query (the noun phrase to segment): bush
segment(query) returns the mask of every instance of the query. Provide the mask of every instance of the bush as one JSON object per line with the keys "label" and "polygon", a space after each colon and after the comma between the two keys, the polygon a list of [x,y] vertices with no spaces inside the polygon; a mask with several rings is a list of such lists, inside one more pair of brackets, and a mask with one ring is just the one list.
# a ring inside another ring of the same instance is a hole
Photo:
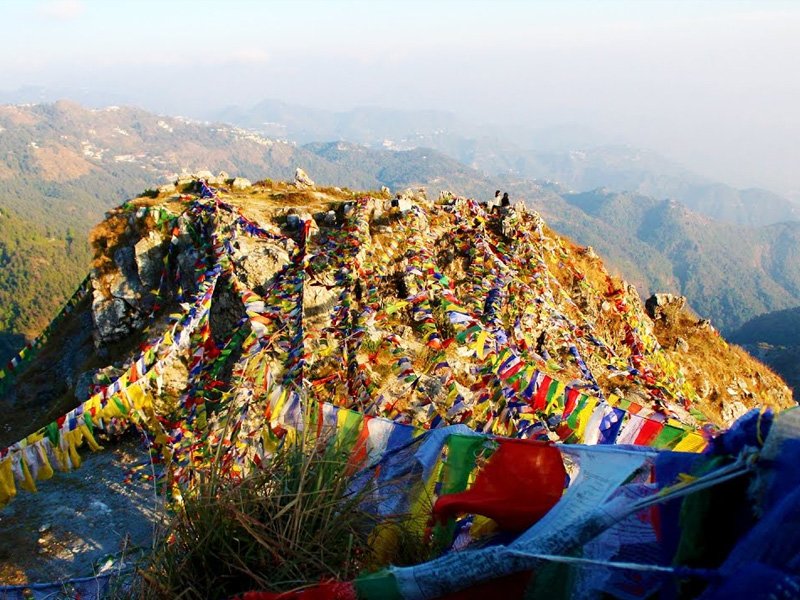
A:
{"label": "bush", "polygon": [[325,579],[351,580],[363,566],[374,564],[369,541],[376,518],[363,507],[369,485],[355,493],[350,490],[352,466],[346,454],[333,443],[321,448],[317,442],[298,441],[284,444],[269,463],[241,482],[222,484],[212,476],[189,494],[164,534],[162,542],[141,572],[140,589],[131,591],[144,598],[225,598],[249,590],[284,591]]}

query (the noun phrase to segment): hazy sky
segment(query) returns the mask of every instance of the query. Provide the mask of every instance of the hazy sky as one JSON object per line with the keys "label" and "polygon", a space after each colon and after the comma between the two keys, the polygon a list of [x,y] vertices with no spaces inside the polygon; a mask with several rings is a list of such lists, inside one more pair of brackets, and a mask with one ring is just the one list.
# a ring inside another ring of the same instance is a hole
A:
{"label": "hazy sky", "polygon": [[338,110],[358,105],[448,109],[483,122],[516,122],[538,127],[577,122],[663,153],[701,173],[742,186],[761,185],[785,192],[800,192],[800,2],[656,2],[652,1],[540,2],[399,1],[339,2],[51,0],[1,1],[3,34],[0,38],[0,88],[9,90],[28,85],[85,89],[89,100],[99,91],[124,101],[167,113],[196,114],[203,109],[233,104],[251,105],[266,97]]}

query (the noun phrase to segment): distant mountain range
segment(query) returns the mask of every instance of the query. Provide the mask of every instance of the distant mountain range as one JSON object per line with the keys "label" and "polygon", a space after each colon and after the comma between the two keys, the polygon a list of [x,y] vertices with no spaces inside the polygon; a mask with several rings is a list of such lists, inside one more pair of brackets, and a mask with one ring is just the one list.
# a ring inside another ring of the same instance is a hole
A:
{"label": "distant mountain range", "polygon": [[[275,179],[290,179],[300,165],[320,184],[348,185],[354,189],[376,189],[385,185],[396,191],[411,186],[425,185],[433,197],[445,188],[481,199],[490,197],[496,188],[510,191],[513,200],[523,200],[541,212],[556,229],[584,245],[592,245],[620,273],[636,284],[642,296],[659,290],[685,294],[694,309],[724,331],[732,331],[757,314],[796,306],[800,283],[800,221],[754,227],[722,223],[699,214],[674,201],[602,189],[572,193],[564,181],[526,180],[513,173],[493,177],[438,150],[399,143],[367,147],[352,142],[297,143],[279,140],[238,127],[162,116],[131,108],[88,109],[69,101],[52,104],[0,107],[0,291],[0,329],[7,334],[7,347],[19,344],[21,334],[32,335],[48,321],[85,272],[90,257],[86,239],[90,226],[101,218],[104,211],[182,172],[206,169],[254,178],[266,174]],[[360,128],[363,137],[378,135],[383,112],[356,112],[348,118],[320,120],[332,132]],[[460,125],[445,114],[430,112],[424,127]],[[559,136],[571,143],[577,132],[550,132],[550,154],[558,154]],[[735,198],[722,195],[717,210],[737,213],[741,207]],[[620,149],[619,165],[628,165],[634,160]],[[396,133],[415,124],[397,120]],[[316,113],[308,115],[305,123],[317,123]],[[681,170],[672,164],[672,176],[680,178]],[[293,127],[300,127],[302,120],[296,115]],[[483,147],[476,140],[474,155]]]}
{"label": "distant mountain range", "polygon": [[267,172],[275,179],[291,179],[297,166],[302,166],[320,183],[333,182],[359,189],[376,189],[386,185],[397,188],[427,183],[432,190],[450,188],[482,196],[492,187],[478,174],[454,160],[432,151],[414,150],[400,154],[353,147],[345,153],[341,144],[322,144],[304,148],[292,143],[276,141],[236,127],[204,124],[186,119],[160,116],[132,108],[88,109],[70,101],[51,104],[0,106],[0,332],[0,358],[22,342],[22,335],[32,336],[45,325],[84,275],[90,259],[87,238],[91,226],[102,219],[104,212],[147,189],[173,179],[182,171],[210,169],[251,178]]}
{"label": "distant mountain range", "polygon": [[366,107],[337,112],[298,106],[274,100],[265,100],[248,109],[235,107],[210,113],[210,117],[242,126],[272,136],[305,142],[321,140],[342,140],[392,149],[433,148],[490,176],[520,179],[534,179],[555,182],[567,192],[582,192],[602,187],[619,192],[632,192],[660,199],[676,200],[695,211],[723,222],[752,226],[800,220],[800,206],[778,194],[760,188],[738,189],[703,177],[653,152],[621,144],[609,145],[606,137],[582,127],[522,128],[512,129],[475,124],[443,111],[406,111]]}
{"label": "distant mountain range", "polygon": [[632,194],[596,190],[584,193],[553,195],[540,207],[554,227],[584,244],[592,244],[601,255],[607,256],[634,280],[642,293],[664,290],[676,291],[687,296],[690,304],[701,317],[710,317],[717,328],[729,333],[755,315],[797,305],[800,289],[800,222],[782,223],[759,227],[746,227],[718,222],[698,214],[676,202]]}

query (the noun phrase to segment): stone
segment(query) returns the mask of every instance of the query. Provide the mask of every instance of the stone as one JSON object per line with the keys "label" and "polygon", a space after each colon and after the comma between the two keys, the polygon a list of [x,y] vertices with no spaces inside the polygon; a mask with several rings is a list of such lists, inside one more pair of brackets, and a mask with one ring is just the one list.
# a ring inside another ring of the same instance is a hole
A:
{"label": "stone", "polygon": [[112,296],[126,300],[135,301],[143,291],[136,262],[135,249],[129,246],[125,246],[118,249],[114,252],[114,261],[118,267],[118,273],[112,277],[111,285],[109,286]]}
{"label": "stone", "polygon": [[597,253],[595,251],[592,246],[587,246],[583,251],[584,256],[585,256],[590,259],[597,259],[598,257]]}
{"label": "stone", "polygon": [[193,180],[193,176],[189,173],[184,170],[177,177],[176,182],[175,180],[176,185],[180,186],[184,186],[190,184]]}
{"label": "stone", "polygon": [[150,231],[147,236],[140,239],[134,246],[135,257],[139,278],[145,289],[150,290],[157,291],[161,282],[161,278],[164,266],[164,250],[162,246],[164,239],[154,231]]}
{"label": "stone", "polygon": [[231,179],[229,174],[223,170],[218,173],[217,178],[218,183],[222,184],[226,183],[229,179]]}
{"label": "stone", "polygon": [[213,179],[214,177],[213,173],[208,170],[201,170],[194,173],[194,178],[198,180],[203,180],[207,181]]}
{"label": "stone", "polygon": [[90,398],[92,387],[94,383],[95,372],[93,369],[82,373],[76,377],[74,394],[76,399],[80,402],[84,402]]}
{"label": "stone", "polygon": [[157,189],[160,194],[166,194],[171,193],[176,191],[176,185],[173,183],[169,183],[161,185]]}
{"label": "stone", "polygon": [[328,290],[325,286],[312,284],[305,287],[303,297],[304,313],[313,327],[320,329],[330,325],[330,321],[331,311],[338,301],[340,292],[339,288],[333,287]]}
{"label": "stone", "polygon": [[249,188],[252,184],[248,179],[240,177],[236,177],[232,183],[232,188],[240,190]]}
{"label": "stone", "polygon": [[392,207],[396,208],[402,213],[408,212],[412,208],[413,204],[412,199],[405,197],[400,197],[392,201]]}
{"label": "stone", "polygon": [[648,315],[655,321],[660,321],[668,325],[676,322],[678,316],[682,311],[686,303],[686,296],[678,296],[668,293],[656,293],[646,300],[645,305],[645,309]]}
{"label": "stone", "polygon": [[95,341],[98,346],[120,339],[131,332],[126,322],[126,303],[120,298],[106,299],[99,291],[95,290],[92,308],[92,314],[95,328]]}
{"label": "stone", "polygon": [[382,186],[380,189],[381,193],[385,195],[389,195],[391,193],[390,189],[386,186]]}
{"label": "stone", "polygon": [[688,342],[682,337],[678,337],[675,342],[675,350],[682,353],[688,353],[690,349]]}
{"label": "stone", "polygon": [[310,178],[302,168],[298,167],[296,170],[294,180],[295,178],[295,185],[299,188],[312,188],[315,186],[315,182]]}
{"label": "stone", "polygon": [[725,422],[726,426],[730,426],[736,420],[748,412],[748,408],[740,401],[736,400],[737,401],[730,401],[724,402],[720,410],[720,415]]}
{"label": "stone", "polygon": [[715,331],[709,319],[701,319],[696,322],[694,326],[699,329],[704,330],[711,331]]}
{"label": "stone", "polygon": [[233,257],[236,261],[239,268],[245,274],[247,286],[251,289],[263,289],[277,272],[289,263],[293,244],[286,247],[272,241],[249,238],[245,236],[240,236],[234,249]]}

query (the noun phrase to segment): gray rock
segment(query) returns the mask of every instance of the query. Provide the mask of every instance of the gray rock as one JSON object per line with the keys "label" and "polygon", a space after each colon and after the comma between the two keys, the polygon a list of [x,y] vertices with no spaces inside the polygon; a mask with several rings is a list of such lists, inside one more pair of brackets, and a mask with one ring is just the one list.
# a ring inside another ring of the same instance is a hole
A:
{"label": "gray rock", "polygon": [[232,183],[232,188],[240,190],[249,188],[252,184],[248,179],[240,177],[236,177]]}
{"label": "gray rock", "polygon": [[269,283],[273,276],[289,262],[290,258],[291,247],[285,247],[275,242],[242,236],[238,240],[238,248],[234,248],[233,258],[236,260],[238,268],[244,273],[248,288],[256,290],[261,289]]}
{"label": "gray rock", "polygon": [[678,337],[675,342],[675,350],[682,353],[688,353],[690,349],[688,342],[682,337]]}
{"label": "gray rock", "polygon": [[141,294],[143,290],[139,276],[134,247],[125,246],[116,250],[114,254],[114,261],[117,265],[119,269],[119,274],[114,276],[110,288],[112,296],[132,301],[135,301]]}
{"label": "gray rock", "polygon": [[656,293],[646,300],[645,305],[645,309],[648,315],[655,321],[661,321],[666,324],[671,324],[676,322],[677,318],[682,311],[686,303],[686,297],[673,295],[668,293]]}
{"label": "gray rock", "polygon": [[392,201],[392,206],[398,209],[402,213],[410,211],[413,205],[413,201],[407,197],[400,197]]}
{"label": "gray rock", "polygon": [[177,188],[176,188],[175,184],[171,183],[170,183],[159,186],[158,189],[159,194],[166,194],[170,193],[175,192]]}
{"label": "gray rock", "polygon": [[597,253],[594,250],[592,246],[587,246],[583,251],[584,256],[591,259],[597,259],[598,257]]}
{"label": "gray rock", "polygon": [[90,370],[82,373],[76,377],[74,394],[76,399],[80,402],[85,401],[90,398],[92,386],[94,384],[95,370]]}
{"label": "gray rock", "polygon": [[299,188],[312,188],[315,186],[315,182],[309,177],[303,169],[298,167],[296,170],[294,180],[295,178],[294,184]]}
{"label": "gray rock", "polygon": [[720,411],[720,415],[727,426],[731,425],[734,421],[748,412],[748,408],[742,403],[740,401],[732,400],[724,403]]}
{"label": "gray rock", "polygon": [[205,180],[207,181],[214,178],[214,176],[212,172],[208,170],[201,170],[194,173],[194,178],[200,180]]}
{"label": "gray rock", "polygon": [[135,256],[139,278],[142,284],[146,290],[157,290],[160,283],[164,265],[164,251],[163,246],[164,240],[162,236],[153,231],[149,231],[147,236],[140,239],[134,246]]}

